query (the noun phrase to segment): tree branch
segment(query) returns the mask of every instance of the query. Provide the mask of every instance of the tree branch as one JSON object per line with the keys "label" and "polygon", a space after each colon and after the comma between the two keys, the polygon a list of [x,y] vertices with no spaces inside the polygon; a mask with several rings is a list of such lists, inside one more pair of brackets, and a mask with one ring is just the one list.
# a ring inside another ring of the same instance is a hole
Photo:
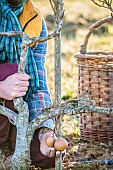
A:
{"label": "tree branch", "polygon": [[23,37],[24,35],[24,45],[27,45],[28,46],[33,43],[39,42],[43,42],[51,39],[57,36],[60,32],[62,28],[63,22],[63,18],[62,20],[59,24],[59,26],[57,30],[50,34],[46,37],[43,38],[37,37],[30,38],[26,35],[25,37],[25,33],[19,32],[0,32],[0,35],[9,36],[19,36]]}
{"label": "tree branch", "polygon": [[96,0],[98,1],[94,0],[91,0],[93,3],[100,7],[103,7],[109,9],[113,12],[112,4],[112,0]]}
{"label": "tree branch", "polygon": [[22,37],[24,33],[22,32],[11,31],[9,32],[0,32],[0,35],[5,36],[21,36]]}
{"label": "tree branch", "polygon": [[18,114],[7,108],[1,105],[0,106],[0,114],[4,115],[4,116],[8,117],[9,121],[14,125],[16,125],[18,117]]}
{"label": "tree branch", "polygon": [[[108,114],[113,113],[113,108],[96,107],[96,105],[95,101],[93,101],[89,99],[74,99],[76,100],[71,100],[58,105],[54,105],[49,108],[44,109],[41,113],[39,113],[38,117],[31,122],[30,125],[31,128],[33,132],[36,130],[37,126],[41,125],[44,121],[49,120],[47,119],[55,118],[60,115],[79,115],[81,113],[86,112],[84,113],[94,112],[102,114]],[[92,103],[92,106],[89,105],[89,102]],[[78,104],[79,101],[79,106]]]}
{"label": "tree branch", "polygon": [[27,44],[28,46],[33,43],[39,42],[43,42],[51,39],[57,36],[60,32],[62,28],[63,22],[62,20],[59,24],[59,28],[54,32],[50,34],[46,37],[42,38],[39,37],[29,38],[29,40]]}
{"label": "tree branch", "polygon": [[53,1],[51,0],[49,0],[51,5],[52,9],[54,12],[55,14],[56,10],[55,7],[53,5]]}

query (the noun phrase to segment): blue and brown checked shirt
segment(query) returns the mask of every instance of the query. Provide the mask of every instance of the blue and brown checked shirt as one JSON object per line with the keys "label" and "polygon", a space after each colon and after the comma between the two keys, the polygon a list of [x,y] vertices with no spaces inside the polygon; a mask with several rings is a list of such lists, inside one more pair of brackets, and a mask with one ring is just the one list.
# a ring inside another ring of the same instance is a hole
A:
{"label": "blue and brown checked shirt", "polygon": [[[52,102],[51,103],[50,94],[47,85],[46,74],[45,65],[45,57],[47,53],[47,42],[43,42],[41,43],[36,43],[34,47],[32,48],[34,57],[36,62],[38,75],[39,77],[39,87],[36,94],[31,94],[28,98],[27,100],[29,108],[30,114],[30,121],[31,121],[38,116],[38,115],[41,111],[41,110],[50,106]],[[54,129],[54,119],[51,119],[46,121],[39,127],[47,127],[51,129]],[[42,25],[42,31],[40,36],[41,38],[47,36],[47,31],[46,26],[44,20],[42,20],[43,24]]]}

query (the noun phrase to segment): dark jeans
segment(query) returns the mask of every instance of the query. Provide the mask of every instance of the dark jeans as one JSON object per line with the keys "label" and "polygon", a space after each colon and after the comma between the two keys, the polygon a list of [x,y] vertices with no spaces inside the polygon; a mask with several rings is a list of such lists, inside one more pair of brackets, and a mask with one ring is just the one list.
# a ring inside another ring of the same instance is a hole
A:
{"label": "dark jeans", "polygon": [[[44,168],[42,169],[46,168],[44,169],[50,168],[55,166],[55,158],[50,158],[43,155],[40,151],[40,143],[38,139],[38,132],[40,131],[36,130],[34,134],[34,137],[32,141],[31,142],[30,149],[30,153],[33,166],[34,164],[37,167]],[[15,147],[16,139],[16,127],[11,124],[8,119],[8,118],[3,115],[0,115],[0,147],[2,147],[2,145],[6,142],[8,142],[10,147],[10,149],[14,151]]]}

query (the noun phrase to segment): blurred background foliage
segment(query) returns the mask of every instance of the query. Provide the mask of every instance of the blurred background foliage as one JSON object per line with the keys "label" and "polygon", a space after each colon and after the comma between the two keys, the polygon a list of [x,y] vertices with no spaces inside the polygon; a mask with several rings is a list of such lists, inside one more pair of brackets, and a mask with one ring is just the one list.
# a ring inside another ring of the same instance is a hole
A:
{"label": "blurred background foliage", "polygon": [[[62,31],[62,99],[64,100],[77,97],[77,88],[78,80],[77,62],[75,57],[74,59],[74,54],[79,51],[80,47],[80,46],[83,42],[86,35],[91,25],[97,21],[98,20],[107,16],[110,16],[111,14],[110,10],[96,6],[91,0],[64,0],[65,15],[64,16],[64,23]],[[107,51],[111,51],[113,47],[113,27],[111,22],[110,24],[106,24],[97,29],[98,30],[94,32],[89,41],[89,49],[94,50]],[[51,96],[54,102],[54,40],[49,40],[48,44],[49,48],[48,49],[48,53],[46,61],[47,74],[48,80],[48,84],[51,94]],[[35,3],[38,7],[45,19],[47,24],[48,32],[51,33],[54,29],[53,16],[53,12],[50,5],[49,0],[34,0]]]}
{"label": "blurred background foliage", "polygon": [[[66,100],[74,98],[77,98],[78,84],[78,74],[77,61],[74,55],[77,52],[79,52],[80,46],[83,42],[85,37],[89,30],[90,26],[96,22],[98,20],[111,15],[111,11],[108,9],[102,8],[97,6],[90,0],[64,0],[64,6],[65,10],[64,23],[62,31],[62,100]],[[108,51],[112,51],[113,49],[113,23],[109,23],[111,24],[105,24],[97,29],[90,38],[89,41],[88,48],[89,50]],[[54,41],[53,39],[48,41],[48,52],[46,60],[47,76],[48,80],[48,84],[51,94],[52,99],[54,102]],[[79,138],[80,133],[79,130],[79,118],[75,118],[75,116],[64,116],[63,121],[63,135],[72,139],[75,138]],[[35,3],[38,7],[44,17],[45,18],[48,30],[49,33],[53,32],[54,28],[53,17],[53,12],[50,5],[49,0],[34,0]]]}

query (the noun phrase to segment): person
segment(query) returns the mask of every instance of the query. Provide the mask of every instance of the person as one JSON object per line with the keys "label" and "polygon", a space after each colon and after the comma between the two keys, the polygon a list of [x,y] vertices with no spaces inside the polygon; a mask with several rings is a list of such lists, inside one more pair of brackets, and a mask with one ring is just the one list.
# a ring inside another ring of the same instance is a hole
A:
{"label": "person", "polygon": [[[1,104],[5,103],[7,108],[8,107],[13,110],[14,108],[10,106],[10,101],[17,97],[23,97],[28,104],[29,110],[29,117],[30,121],[36,118],[42,109],[49,107],[52,103],[49,92],[47,84],[45,64],[45,58],[47,51],[47,42],[42,43],[36,43],[31,45],[28,49],[26,64],[25,73],[21,74],[15,73],[10,75],[5,79],[0,81],[0,98]],[[29,37],[34,37],[39,36],[42,38],[47,36],[47,30],[46,25],[44,19],[37,8],[34,4],[32,0],[0,0],[0,32],[18,31],[22,31],[29,35]],[[37,129],[34,134],[34,136],[31,142],[30,150],[32,163],[37,167],[46,168],[55,167],[55,153],[56,155],[55,149],[47,146],[45,139],[49,136],[53,134],[54,126],[54,119],[50,119],[41,124]],[[21,46],[21,37],[17,36],[4,36],[0,35],[0,66],[3,66],[4,63],[14,63],[18,64],[20,60]],[[14,151],[15,145],[16,136],[16,132],[15,128],[9,121],[7,117],[0,115],[0,149],[2,149],[4,153],[4,147],[7,147],[8,142],[8,147]],[[8,165],[4,162],[3,166],[7,169]],[[7,69],[9,67],[4,67],[4,74]],[[5,169],[2,166],[1,169]]]}

